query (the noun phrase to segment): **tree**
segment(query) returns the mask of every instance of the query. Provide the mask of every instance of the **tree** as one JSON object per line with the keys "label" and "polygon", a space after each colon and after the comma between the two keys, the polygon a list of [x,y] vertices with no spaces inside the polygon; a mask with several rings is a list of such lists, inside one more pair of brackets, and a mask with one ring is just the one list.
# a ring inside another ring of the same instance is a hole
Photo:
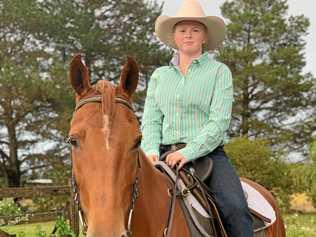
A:
{"label": "tree", "polygon": [[54,112],[51,107],[50,98],[48,91],[52,89],[51,81],[44,81],[39,79],[36,70],[31,63],[27,64],[15,64],[11,61],[5,60],[1,66],[0,77],[0,89],[1,93],[0,106],[0,126],[3,131],[0,143],[0,165],[6,177],[9,186],[20,186],[21,182],[21,176],[26,173],[47,166],[43,160],[45,151],[50,149],[38,147],[43,145],[49,136],[47,130],[50,126],[49,121],[54,118]]}
{"label": "tree", "polygon": [[141,79],[145,89],[147,77],[155,66],[164,63],[166,53],[154,40],[153,32],[154,20],[161,10],[155,1],[147,2],[136,0],[124,0],[120,1],[106,0],[80,0],[70,1],[66,0],[50,1],[26,0],[2,0],[0,6],[0,130],[5,132],[0,137],[0,167],[10,186],[19,186],[21,182],[21,176],[27,174],[35,177],[44,174],[54,178],[64,177],[53,168],[69,165],[69,152],[64,141],[68,131],[69,122],[74,106],[74,95],[68,84],[67,78],[68,62],[75,53],[82,53],[89,68],[93,82],[102,79],[110,80],[115,82],[119,77],[120,67],[122,60],[128,54],[133,55],[139,62],[142,72]]}
{"label": "tree", "polygon": [[316,109],[316,85],[315,80],[310,73],[303,74],[302,70],[305,64],[305,60],[303,52],[306,43],[304,37],[307,33],[309,22],[304,16],[287,16],[288,5],[286,0],[236,0],[234,1],[226,1],[221,8],[223,16],[229,20],[227,28],[228,36],[223,48],[219,53],[220,60],[226,63],[232,71],[234,79],[235,95],[234,117],[233,130],[236,135],[246,136],[250,138],[265,138],[270,140],[280,148],[282,144],[291,151],[306,148],[305,144],[310,143],[311,133],[316,129],[315,117]]}
{"label": "tree", "polygon": [[[43,47],[49,47],[59,52],[65,60],[74,54],[79,52],[85,55],[85,62],[90,69],[92,75],[93,81],[104,79],[116,81],[119,77],[120,67],[122,59],[128,54],[134,55],[140,64],[144,74],[148,70],[152,70],[153,65],[162,64],[164,54],[156,42],[153,35],[154,20],[160,14],[161,10],[154,0],[144,4],[144,1],[130,0],[115,1],[111,0],[99,0],[69,1],[65,0],[53,1],[45,1],[27,0],[23,1],[15,0],[4,0],[5,9],[21,27],[24,31],[28,32],[35,38],[40,41]],[[28,9],[28,14],[26,14],[24,9]]]}
{"label": "tree", "polygon": [[2,2],[0,8],[0,76],[0,128],[1,132],[0,139],[0,165],[1,173],[5,178],[7,185],[12,186],[19,186],[21,183],[21,176],[25,174],[47,166],[43,160],[43,155],[49,148],[44,148],[38,149],[48,137],[48,133],[46,129],[49,127],[49,119],[52,119],[53,111],[50,102],[51,98],[49,94],[53,85],[48,80],[44,81],[40,76],[40,63],[37,59],[47,57],[46,53],[38,48],[34,48],[34,42],[27,32],[23,32],[14,22],[11,15],[7,15]]}

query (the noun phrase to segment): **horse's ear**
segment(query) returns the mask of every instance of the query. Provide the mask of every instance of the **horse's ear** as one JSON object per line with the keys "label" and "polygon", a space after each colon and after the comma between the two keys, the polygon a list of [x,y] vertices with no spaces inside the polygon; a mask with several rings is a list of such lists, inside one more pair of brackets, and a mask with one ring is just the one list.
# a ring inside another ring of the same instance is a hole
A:
{"label": "horse's ear", "polygon": [[72,86],[78,95],[82,95],[88,91],[91,88],[89,74],[88,69],[83,63],[81,59],[81,55],[77,54],[72,60],[70,64],[70,81]]}
{"label": "horse's ear", "polygon": [[139,71],[138,66],[136,62],[132,57],[128,56],[127,57],[127,61],[124,65],[121,72],[120,81],[120,87],[130,96],[133,94],[136,89],[138,83],[139,75]]}

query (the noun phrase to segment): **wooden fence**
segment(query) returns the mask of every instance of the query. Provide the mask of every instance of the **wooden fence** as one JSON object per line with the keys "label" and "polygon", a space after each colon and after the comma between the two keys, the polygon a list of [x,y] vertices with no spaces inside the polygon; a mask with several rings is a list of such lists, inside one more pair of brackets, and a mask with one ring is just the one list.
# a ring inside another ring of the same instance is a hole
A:
{"label": "wooden fence", "polygon": [[65,208],[62,210],[56,210],[41,212],[33,212],[27,213],[22,216],[16,215],[4,216],[0,216],[0,220],[4,221],[6,223],[26,215],[27,216],[26,220],[21,219],[21,223],[34,223],[50,221],[56,220],[60,216],[64,216],[69,219],[71,229],[77,237],[79,234],[79,227],[78,210],[73,198],[73,194],[71,190],[71,185],[65,185],[63,186],[36,186],[32,187],[10,188],[0,188],[0,200],[4,198],[16,198],[29,199],[41,197],[55,197],[64,196],[68,199],[65,203]]}

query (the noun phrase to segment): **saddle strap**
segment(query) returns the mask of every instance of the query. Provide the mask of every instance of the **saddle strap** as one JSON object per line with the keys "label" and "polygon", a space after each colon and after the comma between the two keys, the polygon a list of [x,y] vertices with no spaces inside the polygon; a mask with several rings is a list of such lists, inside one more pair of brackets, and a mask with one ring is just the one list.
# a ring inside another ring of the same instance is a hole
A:
{"label": "saddle strap", "polygon": [[[209,215],[213,216],[216,221],[216,225],[213,221],[211,224],[213,228],[215,237],[228,237],[222,222],[221,219],[220,215],[215,204],[215,200],[213,198],[210,194],[211,192],[207,186],[203,181],[199,180],[199,178],[193,175],[188,171],[184,169],[182,169],[179,174],[182,180],[185,184],[187,187],[191,183],[193,182],[198,184],[191,190],[190,191],[201,204],[204,208],[209,214]],[[191,180],[188,179],[190,178]]]}
{"label": "saddle strap", "polygon": [[179,173],[177,169],[176,173],[176,177],[174,185],[173,184],[172,192],[169,191],[169,195],[171,196],[170,201],[168,217],[167,221],[167,225],[164,231],[164,237],[171,237],[171,232],[174,214],[175,205],[177,194],[178,185],[177,185],[179,177]]}

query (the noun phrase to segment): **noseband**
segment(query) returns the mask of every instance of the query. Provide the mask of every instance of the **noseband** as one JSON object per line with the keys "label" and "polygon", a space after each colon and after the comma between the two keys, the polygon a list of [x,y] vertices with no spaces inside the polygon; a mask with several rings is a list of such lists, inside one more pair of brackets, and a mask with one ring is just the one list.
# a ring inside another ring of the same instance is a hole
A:
{"label": "noseband", "polygon": [[[136,174],[136,177],[133,184],[132,185],[132,190],[131,201],[128,216],[127,231],[128,237],[132,236],[131,227],[131,223],[135,206],[136,201],[139,195],[139,184],[138,169],[140,168],[139,149],[138,151],[138,155],[137,160],[138,166]],[[78,207],[78,211],[79,217],[81,224],[83,227],[83,231],[84,235],[85,235],[88,229],[88,224],[86,220],[85,216],[80,204],[80,199],[78,190],[78,186],[75,179],[74,175],[72,175],[72,190],[75,202]],[[75,108],[75,112],[80,109],[80,108],[86,104],[91,103],[102,103],[102,95],[97,95],[95,96],[80,100],[77,104]],[[115,99],[115,103],[121,104],[125,106],[134,113],[135,112],[132,105],[131,104],[128,100],[120,97],[116,97]],[[70,142],[71,138],[68,138],[67,141]]]}

